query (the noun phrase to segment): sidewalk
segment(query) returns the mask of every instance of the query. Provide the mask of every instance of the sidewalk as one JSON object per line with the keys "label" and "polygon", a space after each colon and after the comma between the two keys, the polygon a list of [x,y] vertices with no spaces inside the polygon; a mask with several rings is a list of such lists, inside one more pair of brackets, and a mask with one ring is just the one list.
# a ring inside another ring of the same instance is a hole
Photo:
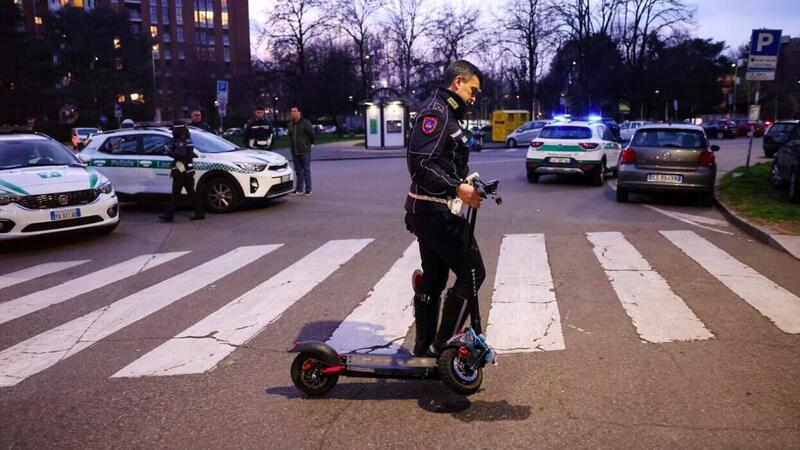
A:
{"label": "sidewalk", "polygon": [[[365,149],[363,139],[356,139],[315,145],[311,152],[311,157],[312,161],[331,161],[342,160],[396,158],[400,158],[405,157],[405,148],[377,149]],[[292,158],[290,150],[288,148],[273,150],[291,160]]]}
{"label": "sidewalk", "polygon": [[[782,234],[766,226],[758,224],[740,215],[726,203],[717,198],[716,204],[726,218],[738,227],[759,241],[788,253],[800,260],[800,235],[792,234]],[[717,176],[717,184],[724,174],[738,167],[746,164],[749,139],[745,138],[739,138],[732,140],[711,140],[711,144],[718,144],[722,148],[717,154],[718,171]],[[764,157],[761,137],[753,140],[750,164],[753,165],[772,160]]]}

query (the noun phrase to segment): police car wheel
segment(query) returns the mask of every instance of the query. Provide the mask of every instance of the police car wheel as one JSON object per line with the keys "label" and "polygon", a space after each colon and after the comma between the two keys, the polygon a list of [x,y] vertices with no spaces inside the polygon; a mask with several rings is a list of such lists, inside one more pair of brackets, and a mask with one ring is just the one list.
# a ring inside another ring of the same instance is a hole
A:
{"label": "police car wheel", "polygon": [[204,190],[204,196],[207,210],[217,213],[227,213],[236,210],[240,201],[240,197],[237,187],[231,182],[224,178],[215,178],[206,183]]}

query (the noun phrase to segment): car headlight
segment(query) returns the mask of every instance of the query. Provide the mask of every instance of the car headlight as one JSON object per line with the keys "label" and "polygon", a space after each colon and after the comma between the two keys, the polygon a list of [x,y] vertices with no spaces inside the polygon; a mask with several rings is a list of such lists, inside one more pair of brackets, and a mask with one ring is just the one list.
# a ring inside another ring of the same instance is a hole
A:
{"label": "car headlight", "polygon": [[95,191],[98,195],[102,193],[103,194],[109,194],[113,191],[113,187],[110,181],[106,181],[96,188],[95,187]]}
{"label": "car headlight", "polygon": [[257,172],[264,171],[268,166],[268,164],[263,163],[241,162],[236,163],[236,165],[243,169],[247,171],[253,172]]}
{"label": "car headlight", "polygon": [[7,205],[11,203],[16,203],[21,202],[24,198],[24,196],[17,195],[1,194],[0,195],[0,205]]}

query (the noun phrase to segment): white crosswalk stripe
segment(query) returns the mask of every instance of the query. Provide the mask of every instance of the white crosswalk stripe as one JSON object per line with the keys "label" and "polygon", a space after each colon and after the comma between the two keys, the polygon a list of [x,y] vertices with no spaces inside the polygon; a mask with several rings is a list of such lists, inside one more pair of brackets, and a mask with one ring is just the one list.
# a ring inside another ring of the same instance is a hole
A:
{"label": "white crosswalk stripe", "polygon": [[2,289],[41,277],[58,272],[89,262],[91,260],[76,260],[78,261],[55,262],[45,263],[4,275],[0,275],[0,289]]}
{"label": "white crosswalk stripe", "polygon": [[190,252],[173,252],[171,253],[142,255],[50,288],[37,292],[0,304],[0,324],[7,322],[42,309],[63,302],[144,271],[151,269]]}
{"label": "white crosswalk stripe", "polygon": [[737,295],[774,323],[778,328],[787,333],[800,333],[800,298],[775,283],[692,231],[661,231],[660,233]]}
{"label": "white crosswalk stripe", "polygon": [[108,336],[189,295],[277,249],[281,245],[263,245],[259,246],[240,247],[194,268],[76,319],[38,335],[0,352],[0,386],[13,386],[26,379],[89,347]]}
{"label": "white crosswalk stripe", "polygon": [[657,273],[637,250],[619,232],[587,233],[587,238],[594,246],[594,251],[626,312],[632,320],[637,332],[644,341],[658,343],[687,340],[700,340],[713,338],[712,334],[695,315],[680,297],[673,292],[666,280]]}
{"label": "white crosswalk stripe", "polygon": [[212,369],[239,346],[244,345],[282,315],[290,307],[317,286],[370,243],[372,239],[330,241],[284,270],[205,318],[113,375],[119,377],[157,376],[202,373]]}
{"label": "white crosswalk stripe", "polygon": [[488,342],[500,353],[561,350],[565,349],[560,317],[554,289],[554,285],[548,261],[544,235],[540,234],[506,235],[502,242],[488,322],[487,333]]}
{"label": "white crosswalk stripe", "polygon": [[393,354],[397,352],[414,320],[413,315],[413,289],[410,282],[412,272],[421,266],[418,245],[416,241],[407,248],[402,256],[376,285],[368,296],[337,328],[327,343],[341,353],[353,352],[379,354]]}

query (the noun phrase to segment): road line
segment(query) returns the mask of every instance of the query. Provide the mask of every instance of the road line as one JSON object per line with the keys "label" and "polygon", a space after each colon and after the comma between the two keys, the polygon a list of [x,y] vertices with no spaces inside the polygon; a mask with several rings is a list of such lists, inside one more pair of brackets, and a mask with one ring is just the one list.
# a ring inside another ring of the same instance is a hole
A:
{"label": "road line", "polygon": [[664,278],[654,271],[641,254],[618,232],[599,232],[585,234],[594,247],[594,252],[604,270],[627,314],[631,318],[639,336],[645,341],[655,343],[678,341],[712,339],[713,335],[696,316],[680,297],[674,293]]}
{"label": "road line", "polygon": [[557,302],[543,234],[517,234],[505,236],[501,245],[487,330],[488,342],[500,353],[506,353],[563,350],[565,346]]}
{"label": "road line", "polygon": [[370,243],[373,239],[330,241],[271,278],[190,327],[113,375],[119,377],[162,376],[203,373],[212,369],[239,346],[246,344],[282,315],[290,307],[321,283]]}
{"label": "road line", "polygon": [[57,262],[45,263],[0,276],[0,289],[2,289],[54,273],[61,271],[89,262],[91,260],[81,260],[61,262]]}
{"label": "road line", "polygon": [[679,221],[698,227],[711,231],[727,235],[733,235],[734,233],[710,227],[686,218],[681,215],[672,212],[666,211],[650,205],[642,204],[642,206]]}
{"label": "road line", "polygon": [[47,289],[40,291],[0,304],[0,324],[4,323],[56,304],[61,303],[94,290],[108,285],[170,261],[188,253],[184,251],[160,254],[150,254],[142,255]]}
{"label": "road line", "polygon": [[691,231],[660,231],[666,238],[737,295],[774,323],[778,328],[787,333],[795,334],[800,333],[800,298],[778,285],[708,241]]}
{"label": "road line", "polygon": [[413,289],[411,283],[411,275],[415,269],[421,268],[421,264],[418,245],[415,240],[406,250],[403,255],[377,283],[364,301],[350,313],[333,333],[327,343],[340,353],[348,353],[352,352],[378,354],[393,354],[397,352],[414,321],[413,312]]}
{"label": "road line", "polygon": [[203,264],[78,318],[60,326],[42,333],[14,346],[0,352],[0,386],[13,386],[30,376],[36,374],[85,349],[104,338],[197,291],[280,247],[280,245],[264,245],[238,248]]}

